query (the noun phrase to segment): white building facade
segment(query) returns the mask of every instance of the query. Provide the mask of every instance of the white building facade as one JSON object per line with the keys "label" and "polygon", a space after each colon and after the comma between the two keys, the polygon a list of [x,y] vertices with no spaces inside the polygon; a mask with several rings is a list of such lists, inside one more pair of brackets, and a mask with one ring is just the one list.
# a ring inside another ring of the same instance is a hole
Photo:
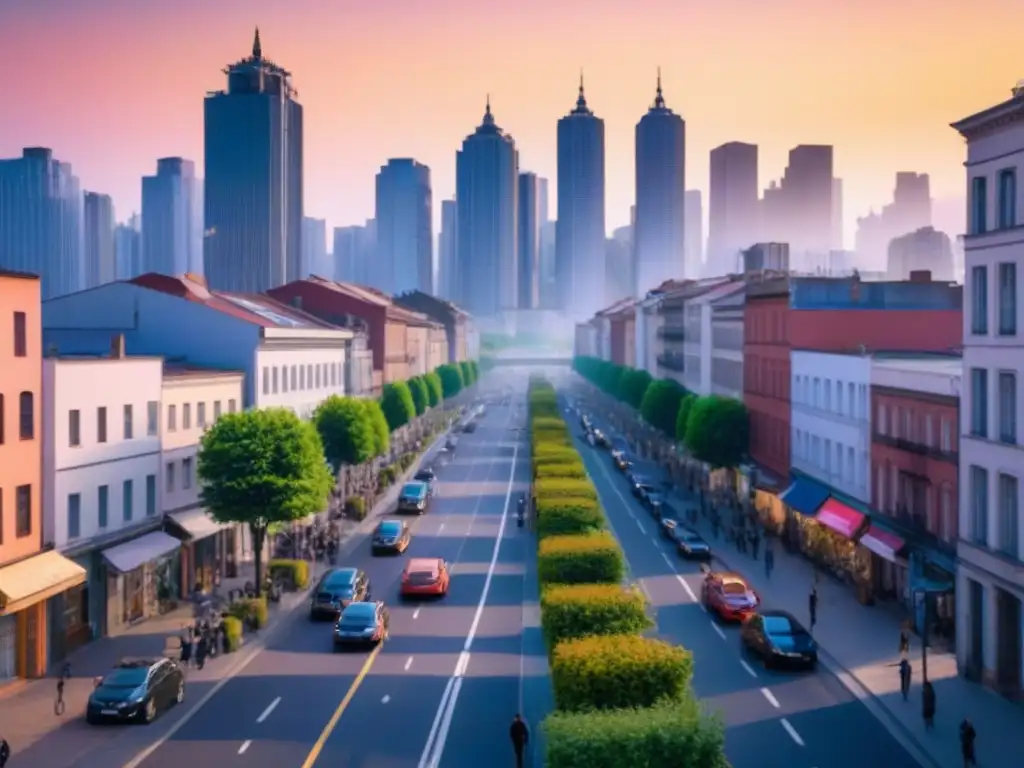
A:
{"label": "white building facade", "polygon": [[1024,692],[1024,525],[1021,520],[1024,461],[1018,406],[1023,395],[1024,349],[1021,338],[1024,322],[1020,312],[1021,278],[1024,271],[1024,195],[1019,188],[1024,172],[1024,87],[1018,86],[1010,99],[952,125],[967,141],[968,230],[964,238],[965,252],[963,394],[961,402],[959,570],[957,576],[957,652],[962,672],[1016,698]]}
{"label": "white building facade", "polygon": [[730,392],[729,396],[742,400],[742,314],[739,319],[740,348],[716,349],[715,344],[716,339],[721,340],[721,334],[715,334],[714,321],[716,309],[738,294],[741,308],[744,285],[741,281],[731,281],[723,285],[696,296],[686,303],[683,310],[684,316],[683,322],[685,335],[682,345],[684,359],[683,386],[699,396],[724,393],[716,391],[714,373],[723,366],[714,365],[720,357],[740,364],[740,377],[726,388]]}
{"label": "white building facade", "polygon": [[793,467],[817,479],[826,485],[866,504],[870,504],[870,412],[869,389],[871,378],[871,358],[867,356],[798,351],[791,353],[792,399],[791,438]]}
{"label": "white building facade", "polygon": [[711,341],[710,360],[710,382],[712,394],[728,397],[742,401],[743,395],[745,284],[740,286],[715,300],[711,305],[710,332]]}
{"label": "white building facade", "polygon": [[637,303],[635,310],[634,327],[636,368],[647,371],[652,377],[658,377],[657,361],[659,336],[658,331],[663,322],[663,317],[659,311],[662,294],[651,294]]}

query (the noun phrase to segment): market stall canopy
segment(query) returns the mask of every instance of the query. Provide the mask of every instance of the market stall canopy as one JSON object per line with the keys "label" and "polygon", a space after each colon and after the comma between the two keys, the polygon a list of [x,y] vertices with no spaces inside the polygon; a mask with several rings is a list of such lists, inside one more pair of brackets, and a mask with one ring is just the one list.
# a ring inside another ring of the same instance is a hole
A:
{"label": "market stall canopy", "polygon": [[181,544],[179,540],[163,532],[155,531],[102,551],[102,555],[112,567],[122,574],[132,572],[146,563],[171,553],[178,549]]}
{"label": "market stall canopy", "polygon": [[888,531],[873,521],[859,541],[862,545],[877,555],[891,562],[897,562],[899,554],[906,546],[906,542],[896,534]]}
{"label": "market stall canopy", "polygon": [[849,539],[853,539],[861,529],[867,519],[865,515],[833,497],[829,497],[821,507],[815,517],[818,523]]}
{"label": "market stall canopy", "polygon": [[171,522],[185,533],[189,539],[194,540],[204,539],[217,533],[225,528],[228,524],[220,523],[214,520],[204,508],[198,507],[192,509],[171,513],[167,516]]}
{"label": "market stall canopy", "polygon": [[71,588],[85,583],[87,575],[85,569],[56,551],[47,551],[27,558],[16,563],[0,568],[0,614],[12,614]]}
{"label": "market stall canopy", "polygon": [[801,476],[796,476],[791,483],[779,497],[781,501],[797,512],[805,516],[814,516],[829,497],[829,492],[826,487],[808,478]]}

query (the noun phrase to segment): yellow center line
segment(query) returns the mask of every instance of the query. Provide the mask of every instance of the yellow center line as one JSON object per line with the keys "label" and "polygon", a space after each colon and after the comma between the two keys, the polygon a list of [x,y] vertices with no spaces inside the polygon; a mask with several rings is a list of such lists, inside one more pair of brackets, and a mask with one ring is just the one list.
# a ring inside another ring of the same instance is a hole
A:
{"label": "yellow center line", "polygon": [[312,768],[342,716],[367,675],[383,647],[383,641],[373,649],[349,688],[346,694],[334,712],[312,748],[301,768]]}

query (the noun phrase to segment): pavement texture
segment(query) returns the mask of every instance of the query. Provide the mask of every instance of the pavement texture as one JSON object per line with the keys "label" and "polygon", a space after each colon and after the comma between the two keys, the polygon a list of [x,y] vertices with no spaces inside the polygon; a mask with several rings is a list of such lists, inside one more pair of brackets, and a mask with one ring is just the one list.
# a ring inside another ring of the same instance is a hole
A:
{"label": "pavement texture", "polygon": [[[954,655],[928,650],[928,672],[936,693],[937,708],[934,730],[925,730],[921,710],[921,646],[912,639],[913,684],[908,702],[901,697],[897,670],[900,617],[882,608],[861,606],[850,588],[823,577],[818,583],[819,603],[815,635],[821,649],[819,669],[813,673],[767,671],[742,652],[737,628],[717,622],[699,606],[701,576],[699,566],[682,559],[672,546],[660,538],[657,521],[632,497],[625,477],[615,467],[606,451],[577,442],[630,564],[633,578],[638,581],[657,610],[657,634],[694,652],[694,691],[725,721],[727,753],[734,768],[769,764],[818,768],[869,765],[957,768],[962,765],[957,728],[964,717],[970,718],[979,734],[976,749],[979,766],[1024,766],[1024,738],[1007,738],[1024,730],[1024,709],[958,676]],[[697,530],[711,543],[715,556],[712,568],[741,572],[762,597],[764,607],[787,610],[806,623],[808,594],[815,579],[813,566],[799,556],[775,547],[775,568],[769,576],[763,563],[714,538],[708,520],[698,517]],[[694,502],[676,488],[668,502],[681,512]],[[601,416],[601,407],[584,408],[600,426],[615,433]],[[650,464],[641,471],[654,478],[665,478],[660,468]],[[590,389],[586,401],[600,402]]]}

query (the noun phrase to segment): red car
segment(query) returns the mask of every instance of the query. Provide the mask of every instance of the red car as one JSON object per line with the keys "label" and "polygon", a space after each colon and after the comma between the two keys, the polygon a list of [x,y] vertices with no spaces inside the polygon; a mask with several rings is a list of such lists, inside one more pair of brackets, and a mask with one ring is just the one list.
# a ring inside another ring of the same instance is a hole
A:
{"label": "red car", "polygon": [[415,558],[409,560],[402,574],[401,583],[401,594],[402,598],[423,597],[439,597],[447,594],[450,580],[449,568],[445,561],[439,558]]}
{"label": "red car", "polygon": [[702,587],[702,598],[705,608],[727,621],[741,621],[754,612],[760,604],[760,597],[741,575],[731,572],[708,572],[705,577]]}

